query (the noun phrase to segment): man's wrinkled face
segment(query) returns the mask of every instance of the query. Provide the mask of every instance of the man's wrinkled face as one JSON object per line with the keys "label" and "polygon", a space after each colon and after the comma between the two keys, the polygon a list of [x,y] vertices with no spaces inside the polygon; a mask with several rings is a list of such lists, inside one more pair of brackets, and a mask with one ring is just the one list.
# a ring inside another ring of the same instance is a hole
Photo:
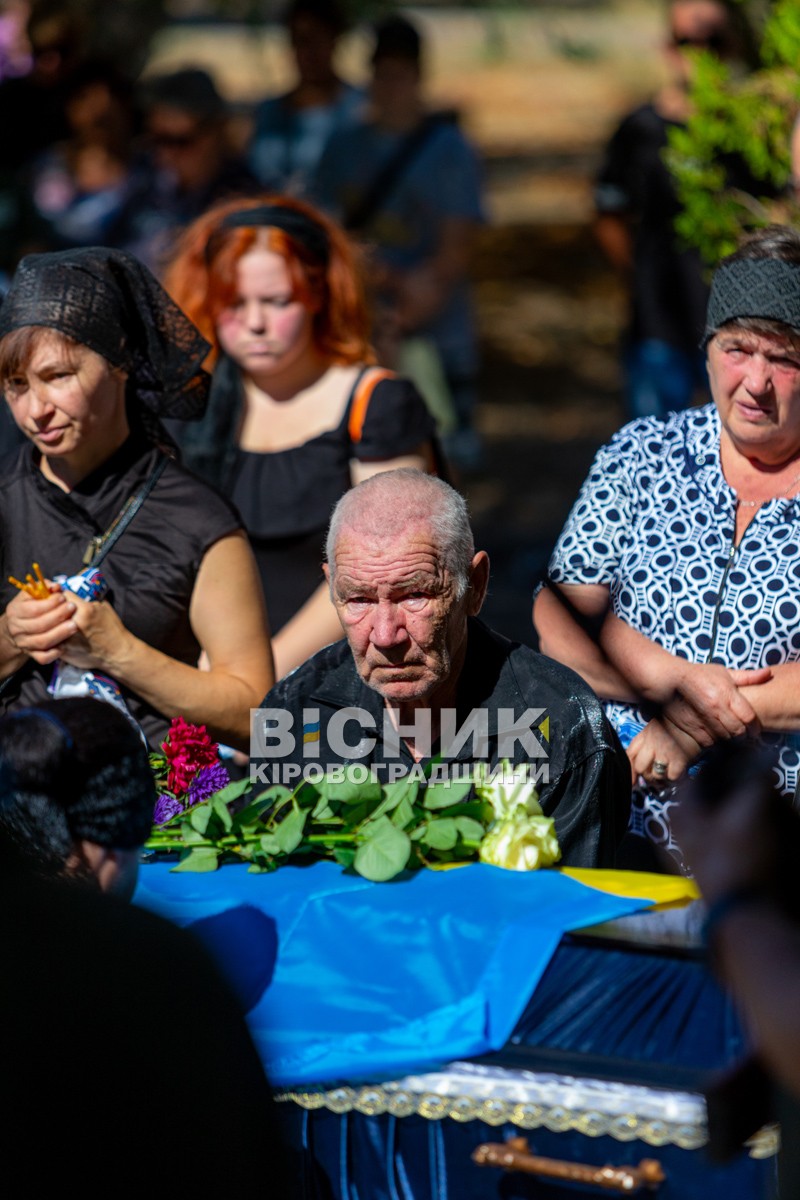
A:
{"label": "man's wrinkled face", "polygon": [[467,618],[475,604],[470,590],[459,600],[455,581],[444,566],[430,530],[421,525],[401,537],[382,538],[344,529],[336,546],[333,598],[361,679],[391,704],[427,703],[448,680],[466,645]]}

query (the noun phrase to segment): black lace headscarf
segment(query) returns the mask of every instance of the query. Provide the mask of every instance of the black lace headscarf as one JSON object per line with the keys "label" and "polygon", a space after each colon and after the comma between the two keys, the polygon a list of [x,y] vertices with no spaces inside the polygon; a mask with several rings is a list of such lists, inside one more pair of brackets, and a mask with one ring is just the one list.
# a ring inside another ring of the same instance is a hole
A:
{"label": "black lace headscarf", "polygon": [[167,294],[146,266],[124,251],[98,247],[28,255],[21,260],[0,309],[0,337],[22,327],[39,326],[57,330],[102,356],[110,365],[124,369],[128,375],[128,398],[133,404],[132,419],[138,416],[151,437],[161,433],[159,418],[198,419],[205,410],[210,379],[201,366],[210,348],[198,330]]}

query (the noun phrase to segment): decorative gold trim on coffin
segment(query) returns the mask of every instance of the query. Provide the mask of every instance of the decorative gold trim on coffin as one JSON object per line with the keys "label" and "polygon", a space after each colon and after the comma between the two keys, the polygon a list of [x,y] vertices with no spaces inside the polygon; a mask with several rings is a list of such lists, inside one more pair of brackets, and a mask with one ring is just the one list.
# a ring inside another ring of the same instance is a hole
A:
{"label": "decorative gold trim on coffin", "polygon": [[[641,1141],[650,1146],[674,1145],[685,1150],[694,1150],[707,1144],[706,1124],[675,1124],[630,1113],[612,1116],[593,1110],[570,1110],[562,1106],[549,1107],[532,1103],[516,1103],[500,1099],[478,1100],[466,1095],[452,1097],[394,1089],[388,1090],[375,1085],[356,1089],[343,1087],[321,1092],[288,1092],[277,1095],[277,1101],[294,1103],[307,1110],[327,1109],[336,1114],[356,1112],[370,1117],[386,1113],[396,1117],[418,1115],[429,1120],[452,1119],[459,1122],[479,1120],[491,1126],[512,1124],[522,1129],[545,1128],[555,1133],[576,1131],[589,1137],[609,1136],[621,1142]],[[747,1142],[751,1157],[760,1159],[772,1156],[778,1152],[779,1138],[777,1126],[768,1126]]]}

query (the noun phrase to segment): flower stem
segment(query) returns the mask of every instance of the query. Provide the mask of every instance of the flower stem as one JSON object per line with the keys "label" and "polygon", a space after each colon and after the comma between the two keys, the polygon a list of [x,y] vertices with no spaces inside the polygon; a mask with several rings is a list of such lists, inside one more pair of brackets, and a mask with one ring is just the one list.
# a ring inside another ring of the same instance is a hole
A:
{"label": "flower stem", "polygon": [[350,844],[355,844],[355,834],[347,833],[340,834],[330,834],[308,835],[303,840],[308,843],[315,844],[329,844],[333,843]]}

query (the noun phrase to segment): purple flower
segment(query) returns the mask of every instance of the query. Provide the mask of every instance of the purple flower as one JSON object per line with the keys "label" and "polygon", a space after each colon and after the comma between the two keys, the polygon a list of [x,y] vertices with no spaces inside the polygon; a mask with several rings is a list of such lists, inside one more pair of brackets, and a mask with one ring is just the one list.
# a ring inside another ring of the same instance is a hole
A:
{"label": "purple flower", "polygon": [[174,796],[167,794],[162,794],[158,796],[154,811],[154,824],[158,826],[165,823],[174,816],[184,811],[184,806]]}
{"label": "purple flower", "polygon": [[198,771],[189,788],[187,795],[187,807],[196,805],[201,803],[230,783],[230,779],[227,771],[221,763],[217,762]]}

